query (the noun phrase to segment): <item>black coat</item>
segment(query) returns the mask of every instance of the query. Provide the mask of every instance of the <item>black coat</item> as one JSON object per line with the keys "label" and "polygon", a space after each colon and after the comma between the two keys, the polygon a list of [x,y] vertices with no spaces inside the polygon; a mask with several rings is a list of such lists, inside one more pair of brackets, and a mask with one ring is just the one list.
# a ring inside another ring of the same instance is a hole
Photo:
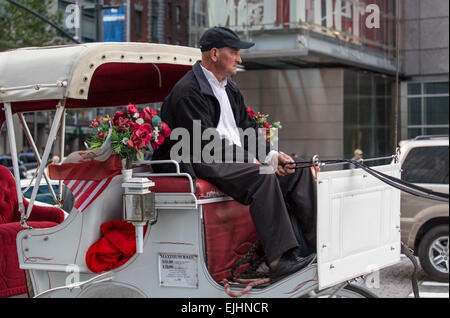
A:
{"label": "black coat", "polygon": [[[191,163],[199,162],[203,162],[201,158],[201,152],[193,147],[193,120],[201,120],[201,125],[200,129],[201,133],[207,128],[217,128],[220,117],[220,106],[219,102],[215,96],[209,83],[204,74],[199,61],[193,67],[174,87],[165,100],[161,108],[161,118],[172,130],[178,127],[183,127],[189,132],[191,139],[189,162],[180,162],[180,170],[189,173],[195,180],[196,176]],[[232,80],[228,79],[226,89],[237,127],[242,129],[253,128],[257,134],[258,128],[257,123],[247,112],[243,97],[236,84]],[[244,160],[251,163],[255,157],[261,160],[265,158],[258,158],[258,146],[248,148],[248,143],[244,143],[242,149],[235,145],[233,147],[233,160],[236,160],[236,153],[240,151],[244,153]],[[163,145],[154,152],[153,160],[165,160],[170,159],[170,150],[179,140],[171,140],[167,139]],[[264,155],[270,151],[270,143],[263,141],[265,143],[260,146],[265,147],[264,151]],[[203,151],[204,146],[208,144],[210,140],[201,140],[201,151]],[[162,168],[163,171],[172,171],[169,165]],[[225,140],[221,151],[226,152]],[[255,149],[256,154],[248,152],[249,149]],[[155,170],[161,170],[154,166]]]}

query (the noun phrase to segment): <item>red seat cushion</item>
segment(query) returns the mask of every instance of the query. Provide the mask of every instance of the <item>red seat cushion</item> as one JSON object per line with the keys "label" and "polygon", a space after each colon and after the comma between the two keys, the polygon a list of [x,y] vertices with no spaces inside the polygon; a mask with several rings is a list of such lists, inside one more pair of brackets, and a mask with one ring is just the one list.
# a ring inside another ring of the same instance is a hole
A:
{"label": "red seat cushion", "polygon": [[0,165],[0,224],[12,222],[15,215],[17,209],[18,212],[17,205],[18,200],[17,198],[15,181],[10,171],[4,166]]}
{"label": "red seat cushion", "polygon": [[[5,166],[0,166],[0,297],[8,297],[24,293],[27,291],[24,271],[19,268],[16,244],[16,239],[17,233],[23,229],[18,221],[20,220],[20,215],[17,195],[16,190],[15,181],[10,171]],[[45,228],[52,227],[64,221],[64,214],[60,209],[52,207],[34,205],[29,218],[27,224],[34,228]],[[27,210],[29,202],[23,197],[24,208]]]}
{"label": "red seat cushion", "polygon": [[[20,269],[18,259],[16,243],[16,239],[17,233],[23,229],[19,222],[11,222],[13,223],[0,224],[0,298],[9,297],[26,293],[27,291],[25,276],[24,270]],[[51,222],[28,222],[29,225],[34,228],[49,228],[57,225],[59,223]]]}
{"label": "red seat cushion", "polygon": [[[149,177],[156,185],[149,189],[154,192],[161,193],[189,193],[191,192],[188,178],[182,177]],[[223,197],[227,195],[220,191],[217,187],[206,181],[201,179],[197,179],[197,185],[195,194],[198,199],[205,199],[210,198]]]}
{"label": "red seat cushion", "polygon": [[[249,251],[257,239],[257,234],[252,221],[249,211],[249,206],[242,205],[236,201],[227,201],[203,205],[207,262],[208,269],[213,278],[219,282],[225,278],[232,279],[231,271],[232,267]],[[240,273],[247,269],[249,265],[249,261],[237,269],[236,273]]]}

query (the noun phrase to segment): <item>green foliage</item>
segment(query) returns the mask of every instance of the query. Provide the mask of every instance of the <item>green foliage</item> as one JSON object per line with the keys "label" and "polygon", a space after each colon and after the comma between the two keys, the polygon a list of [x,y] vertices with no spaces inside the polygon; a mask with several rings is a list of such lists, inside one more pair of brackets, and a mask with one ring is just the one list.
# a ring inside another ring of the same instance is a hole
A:
{"label": "green foliage", "polygon": [[272,125],[273,128],[281,129],[282,127],[281,123],[279,122],[281,121],[276,121],[278,122],[274,122]]}
{"label": "green foliage", "polygon": [[[69,41],[59,36],[58,31],[34,15],[19,7],[4,0],[0,0],[0,51],[22,47],[43,46],[64,44]],[[15,0],[24,5],[57,24],[62,26],[63,14],[61,11],[57,11],[56,14],[51,13],[51,8],[58,5],[56,0]]]}

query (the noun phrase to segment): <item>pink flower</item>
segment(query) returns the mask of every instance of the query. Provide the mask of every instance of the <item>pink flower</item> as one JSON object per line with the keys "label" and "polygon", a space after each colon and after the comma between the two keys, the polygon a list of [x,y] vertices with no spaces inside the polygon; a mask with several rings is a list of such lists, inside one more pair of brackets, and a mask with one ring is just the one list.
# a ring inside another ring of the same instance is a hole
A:
{"label": "pink flower", "polygon": [[161,129],[162,135],[166,136],[164,137],[169,137],[171,133],[171,129],[170,128],[166,123],[162,122]]}
{"label": "pink flower", "polygon": [[137,107],[133,104],[128,104],[127,107],[127,111],[131,116],[135,116],[133,115],[138,112],[138,111]]}
{"label": "pink flower", "polygon": [[141,125],[140,124],[139,128],[135,129],[132,134],[131,139],[135,149],[138,151],[143,147],[148,145],[152,137],[151,132],[152,134],[152,128],[149,124],[145,123]]}

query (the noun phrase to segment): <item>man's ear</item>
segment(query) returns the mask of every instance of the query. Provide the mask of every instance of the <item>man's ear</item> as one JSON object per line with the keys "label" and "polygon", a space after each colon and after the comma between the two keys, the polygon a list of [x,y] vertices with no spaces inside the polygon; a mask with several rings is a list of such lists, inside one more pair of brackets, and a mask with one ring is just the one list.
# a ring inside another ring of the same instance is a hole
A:
{"label": "man's ear", "polygon": [[209,52],[210,52],[210,59],[215,62],[217,62],[218,50],[216,48],[212,48]]}

